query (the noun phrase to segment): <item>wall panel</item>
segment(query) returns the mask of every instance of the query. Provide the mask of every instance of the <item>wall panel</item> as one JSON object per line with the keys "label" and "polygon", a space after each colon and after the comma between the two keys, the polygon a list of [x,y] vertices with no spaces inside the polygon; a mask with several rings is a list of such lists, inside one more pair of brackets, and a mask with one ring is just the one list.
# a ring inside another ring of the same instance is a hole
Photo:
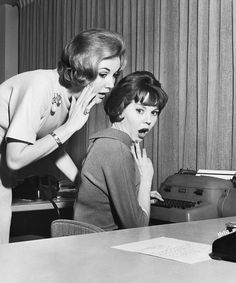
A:
{"label": "wall panel", "polygon": [[[20,0],[20,72],[37,68],[50,68],[56,65],[61,49],[70,38],[80,31],[92,27],[108,28],[122,33],[127,44],[128,64],[123,75],[132,71],[145,69],[154,72],[169,96],[168,104],[159,118],[157,125],[145,140],[144,145],[153,161],[155,170],[154,187],[158,186],[167,176],[176,172],[181,168],[236,169],[235,123],[236,119],[235,111],[236,107],[235,96],[236,78],[235,74],[236,26],[236,0],[230,0],[116,0],[49,0]],[[110,125],[105,115],[101,104],[91,111],[89,122],[83,130],[82,135],[75,138],[72,146],[74,155],[80,156],[79,161],[84,154],[89,135],[96,131]]]}

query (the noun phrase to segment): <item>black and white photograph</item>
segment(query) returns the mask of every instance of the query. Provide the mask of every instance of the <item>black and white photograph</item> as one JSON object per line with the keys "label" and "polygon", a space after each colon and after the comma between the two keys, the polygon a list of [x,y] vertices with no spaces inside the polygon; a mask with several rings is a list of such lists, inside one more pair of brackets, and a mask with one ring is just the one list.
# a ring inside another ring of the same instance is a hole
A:
{"label": "black and white photograph", "polygon": [[0,266],[0,282],[5,283],[180,283],[236,283],[236,0],[0,0]]}

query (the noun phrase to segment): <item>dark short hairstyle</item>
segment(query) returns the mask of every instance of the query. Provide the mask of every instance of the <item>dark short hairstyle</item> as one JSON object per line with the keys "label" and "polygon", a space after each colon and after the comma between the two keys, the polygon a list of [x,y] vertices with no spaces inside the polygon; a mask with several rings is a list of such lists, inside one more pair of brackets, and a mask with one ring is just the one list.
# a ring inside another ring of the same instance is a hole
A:
{"label": "dark short hairstyle", "polygon": [[132,101],[139,102],[146,106],[156,106],[159,110],[158,115],[166,104],[168,99],[168,96],[162,88],[160,82],[155,78],[153,74],[147,71],[137,71],[128,75],[119,81],[115,87],[112,90],[109,96],[106,98],[104,107],[106,113],[109,117],[111,123],[118,122],[122,121],[121,115],[123,111]]}
{"label": "dark short hairstyle", "polygon": [[58,63],[57,70],[59,74],[59,81],[61,85],[69,89],[77,92],[81,90],[91,82],[95,80],[98,74],[98,64],[105,59],[110,59],[115,57],[119,57],[121,61],[121,65],[120,72],[125,67],[126,61],[126,51],[124,41],[120,34],[111,31],[99,29],[89,29],[78,34],[65,46],[62,52],[61,57]]}

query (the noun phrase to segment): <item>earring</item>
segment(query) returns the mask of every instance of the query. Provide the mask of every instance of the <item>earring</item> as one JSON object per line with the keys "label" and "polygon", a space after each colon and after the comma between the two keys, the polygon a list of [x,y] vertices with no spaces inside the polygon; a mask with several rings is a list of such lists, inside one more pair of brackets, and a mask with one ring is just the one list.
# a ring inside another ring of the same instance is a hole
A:
{"label": "earring", "polygon": [[58,107],[60,106],[62,102],[62,98],[60,94],[56,93],[55,93],[53,98],[52,99],[51,114],[52,115],[54,115],[57,109],[57,107]]}

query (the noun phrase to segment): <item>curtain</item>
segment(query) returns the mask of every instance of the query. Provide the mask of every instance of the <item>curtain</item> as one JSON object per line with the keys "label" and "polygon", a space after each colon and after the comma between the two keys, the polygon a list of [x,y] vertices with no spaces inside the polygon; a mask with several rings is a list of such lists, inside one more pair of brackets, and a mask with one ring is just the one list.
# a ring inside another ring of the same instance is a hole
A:
{"label": "curtain", "polygon": [[[154,129],[145,139],[143,144],[153,162],[155,172],[153,185],[155,189],[169,175],[176,172],[181,168],[200,169],[219,169],[236,170],[236,117],[235,113],[236,105],[235,95],[236,83],[236,0],[86,0],[20,0],[19,13],[20,17],[19,72],[39,68],[55,68],[62,48],[69,39],[82,30],[92,27],[100,27],[120,32],[124,37],[127,46],[128,62],[124,75],[136,70],[147,70],[152,72],[160,81],[169,98],[168,103],[161,114]],[[74,158],[85,155],[89,135],[109,125],[108,120],[104,113],[102,105],[98,105],[92,111],[88,123],[80,133],[75,135],[71,146]]]}

